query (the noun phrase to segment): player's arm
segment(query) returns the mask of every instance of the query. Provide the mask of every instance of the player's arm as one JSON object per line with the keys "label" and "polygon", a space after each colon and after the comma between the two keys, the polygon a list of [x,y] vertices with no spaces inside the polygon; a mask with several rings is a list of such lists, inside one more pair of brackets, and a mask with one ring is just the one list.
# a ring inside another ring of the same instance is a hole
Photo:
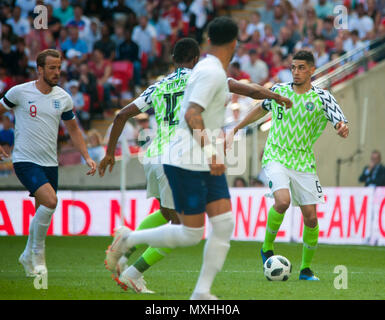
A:
{"label": "player's arm", "polygon": [[337,134],[343,138],[347,138],[349,134],[349,128],[347,124],[348,122],[335,98],[326,90],[320,90],[318,93],[320,97],[323,104],[323,109],[325,113],[326,118],[332,123],[334,127],[337,131]]}
{"label": "player's arm", "polygon": [[204,108],[198,104],[193,102],[190,102],[185,114],[185,119],[189,127],[194,139],[197,141],[202,148],[205,155],[210,163],[210,172],[212,175],[216,175],[220,176],[224,173],[226,168],[224,164],[218,161],[218,157],[215,146],[211,144],[207,135],[202,115]]}
{"label": "player's arm", "polygon": [[68,120],[64,120],[64,123],[67,129],[73,143],[76,149],[78,149],[85,160],[87,164],[91,169],[87,172],[87,175],[94,175],[96,171],[96,164],[91,158],[88,153],[87,147],[81,131],[77,124],[76,119],[72,119]]}
{"label": "player's arm", "polygon": [[268,112],[267,110],[262,107],[262,103],[258,103],[246,116],[234,129],[234,134],[235,134],[241,129],[258,120],[265,116]]}
{"label": "player's arm", "polygon": [[292,108],[292,101],[289,99],[276,93],[275,92],[257,84],[252,83],[250,84],[246,84],[229,77],[228,82],[230,92],[249,97],[255,99],[273,99],[279,104],[288,108]]}
{"label": "player's arm", "polygon": [[123,130],[128,119],[133,117],[141,113],[141,110],[137,107],[135,103],[131,103],[123,108],[115,117],[111,131],[107,145],[107,149],[105,157],[101,161],[99,165],[99,176],[103,177],[106,169],[109,165],[109,171],[111,172],[115,163],[115,158],[114,156],[117,143],[120,136]]}

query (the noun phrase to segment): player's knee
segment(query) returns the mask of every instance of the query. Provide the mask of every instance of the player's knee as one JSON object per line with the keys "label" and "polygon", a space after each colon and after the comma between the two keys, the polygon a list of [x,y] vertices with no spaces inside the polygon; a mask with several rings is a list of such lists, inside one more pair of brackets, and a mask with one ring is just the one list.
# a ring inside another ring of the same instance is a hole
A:
{"label": "player's knee", "polygon": [[277,202],[276,200],[275,206],[274,206],[277,212],[282,213],[286,212],[290,205],[290,198],[281,198],[280,200],[279,198]]}
{"label": "player's knee", "polygon": [[311,228],[315,228],[317,226],[318,222],[317,217],[310,217],[308,218],[304,218],[304,223],[307,227]]}
{"label": "player's knee", "polygon": [[47,200],[45,202],[45,206],[51,209],[55,209],[57,205],[58,200],[56,195],[54,195],[47,198]]}
{"label": "player's knee", "polygon": [[201,240],[204,234],[204,227],[196,228],[194,228],[183,226],[183,245],[186,246],[193,246],[198,244]]}
{"label": "player's knee", "polygon": [[229,213],[222,214],[214,217],[210,219],[212,226],[213,233],[218,237],[221,238],[230,238],[233,232],[235,224],[234,219],[232,212],[227,212]]}

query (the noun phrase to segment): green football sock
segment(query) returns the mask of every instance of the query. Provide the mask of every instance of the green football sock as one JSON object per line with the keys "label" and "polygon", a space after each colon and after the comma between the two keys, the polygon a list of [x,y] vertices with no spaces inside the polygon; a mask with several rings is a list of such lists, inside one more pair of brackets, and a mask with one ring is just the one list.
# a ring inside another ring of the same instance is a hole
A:
{"label": "green football sock", "polygon": [[273,206],[272,206],[269,211],[267,221],[266,231],[265,235],[265,239],[262,248],[263,252],[269,251],[270,250],[274,250],[273,241],[274,243],[275,238],[284,218],[284,213],[279,213],[275,210]]}
{"label": "green football sock", "polygon": [[[161,210],[157,210],[149,215],[144,219],[142,221],[136,229],[136,230],[140,230],[152,228],[160,226],[165,224],[168,222],[164,217],[161,212]],[[139,245],[135,247],[134,247],[124,255],[128,258],[129,258],[134,251],[141,246]]]}
{"label": "green football sock", "polygon": [[317,246],[319,233],[319,227],[317,223],[317,226],[313,228],[308,227],[304,224],[303,239],[303,247],[302,262],[300,270],[302,270],[306,268],[310,268],[310,265],[312,260]]}
{"label": "green football sock", "polygon": [[161,249],[149,247],[146,250],[138,260],[134,263],[134,267],[140,272],[142,273],[152,266],[156,263],[163,259],[166,255],[172,251],[172,249],[170,248],[161,248]]}

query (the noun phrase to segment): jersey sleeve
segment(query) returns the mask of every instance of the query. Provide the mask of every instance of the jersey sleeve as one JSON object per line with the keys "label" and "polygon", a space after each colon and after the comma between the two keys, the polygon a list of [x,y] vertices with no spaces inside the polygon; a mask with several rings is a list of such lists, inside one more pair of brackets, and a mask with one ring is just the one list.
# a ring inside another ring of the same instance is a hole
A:
{"label": "jersey sleeve", "polygon": [[4,107],[8,110],[11,110],[15,108],[19,104],[19,100],[18,99],[20,96],[20,91],[18,86],[14,86],[6,92],[6,93],[0,101]]}
{"label": "jersey sleeve", "polygon": [[[223,81],[222,77],[218,76],[218,74],[212,70],[208,69],[197,72],[195,82],[194,88],[193,88],[189,98],[189,103],[195,103],[202,107],[202,108],[206,109],[216,94],[219,88],[223,87]],[[227,85],[227,78],[224,79]]]}
{"label": "jersey sleeve", "polygon": [[[271,107],[272,101],[274,99],[264,99],[262,103],[262,108],[266,110],[267,111],[271,111]],[[276,84],[270,89],[270,91],[275,92],[276,92],[277,88],[278,88],[282,85],[278,84]]]}
{"label": "jersey sleeve", "polygon": [[320,98],[322,103],[325,116],[333,125],[335,127],[337,123],[338,123],[342,121],[345,123],[349,123],[348,122],[342,111],[342,110],[336,100],[330,92],[326,90],[319,89],[318,92],[317,92]]}
{"label": "jersey sleeve", "polygon": [[155,83],[154,85],[149,86],[140,96],[133,101],[133,102],[138,108],[141,112],[144,112],[151,108],[152,106],[153,101],[152,100],[152,95],[156,88],[157,87]]}
{"label": "jersey sleeve", "polygon": [[66,94],[65,104],[64,107],[61,117],[61,119],[67,121],[67,120],[71,120],[75,118],[75,116],[73,112],[73,103],[72,99],[70,95]]}

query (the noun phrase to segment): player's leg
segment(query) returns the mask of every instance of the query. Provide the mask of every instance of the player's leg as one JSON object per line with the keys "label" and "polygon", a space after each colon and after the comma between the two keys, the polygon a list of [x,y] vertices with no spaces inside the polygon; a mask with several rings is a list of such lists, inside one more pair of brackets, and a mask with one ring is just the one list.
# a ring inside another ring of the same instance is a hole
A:
{"label": "player's leg", "polygon": [[57,205],[57,197],[55,191],[50,183],[47,183],[38,188],[38,189],[34,194],[39,204],[39,206],[33,218],[33,226],[32,249],[32,261],[34,268],[37,273],[42,273],[46,272],[45,257],[45,241],[48,229],[50,225],[52,217]]}
{"label": "player's leg", "polygon": [[183,219],[181,225],[169,224],[154,228],[143,230],[138,230],[131,232],[128,228],[120,227],[114,237],[114,240],[110,248],[107,252],[105,264],[108,269],[115,273],[117,260],[132,247],[141,244],[146,244],[153,247],[163,248],[161,247],[171,248],[196,245],[201,239],[204,231],[204,215],[207,191],[202,188],[202,182],[200,172],[195,172],[171,166],[167,166],[170,172],[165,169],[165,172],[169,180],[175,202],[175,207],[178,212],[183,212],[183,217],[189,215],[187,220]]}
{"label": "player's leg", "polygon": [[266,173],[269,178],[269,185],[274,197],[274,205],[269,209],[266,228],[265,237],[261,251],[263,265],[267,259],[274,254],[274,241],[284,218],[284,214],[290,205],[291,199],[289,190],[290,186],[290,180],[286,169],[283,165],[275,163],[269,163],[266,168]]}
{"label": "player's leg", "polygon": [[57,184],[57,167],[46,168],[30,162],[20,162],[14,164],[15,173],[20,181],[35,199],[36,212],[31,222],[30,229],[30,234],[27,243],[26,249],[19,260],[23,265],[28,275],[30,267],[32,267],[32,273],[36,272],[40,273],[46,271],[44,255],[44,241],[46,232],[42,226],[48,218],[50,220],[57,202],[56,196]]}
{"label": "player's leg", "polygon": [[300,206],[302,212],[304,224],[303,235],[303,245],[302,262],[300,270],[300,279],[305,280],[319,280],[310,269],[311,263],[313,259],[318,243],[319,229],[316,211],[316,204]]}
{"label": "player's leg", "polygon": [[316,211],[316,204],[320,203],[324,203],[324,198],[321,186],[318,178],[316,174],[299,172],[292,170],[291,171],[293,205],[299,205],[301,209],[304,223],[303,236],[303,249],[302,262],[300,270],[300,280],[320,280],[314,274],[310,267],[314,256],[318,241],[318,236],[319,232],[318,221]]}
{"label": "player's leg", "polygon": [[[216,194],[215,198],[222,198],[217,200],[209,202],[206,207],[206,211],[209,217],[209,221],[211,226],[211,230],[206,241],[203,254],[203,260],[200,275],[192,295],[190,299],[195,300],[205,300],[218,299],[210,293],[212,284],[216,275],[222,268],[226,258],[230,245],[230,240],[234,227],[234,222],[233,215],[231,211],[230,195],[228,193],[225,175],[221,176],[222,177],[212,176],[209,179],[216,182],[211,186]],[[210,193],[210,185],[209,187],[209,199]],[[218,191],[223,193],[218,195]]]}

